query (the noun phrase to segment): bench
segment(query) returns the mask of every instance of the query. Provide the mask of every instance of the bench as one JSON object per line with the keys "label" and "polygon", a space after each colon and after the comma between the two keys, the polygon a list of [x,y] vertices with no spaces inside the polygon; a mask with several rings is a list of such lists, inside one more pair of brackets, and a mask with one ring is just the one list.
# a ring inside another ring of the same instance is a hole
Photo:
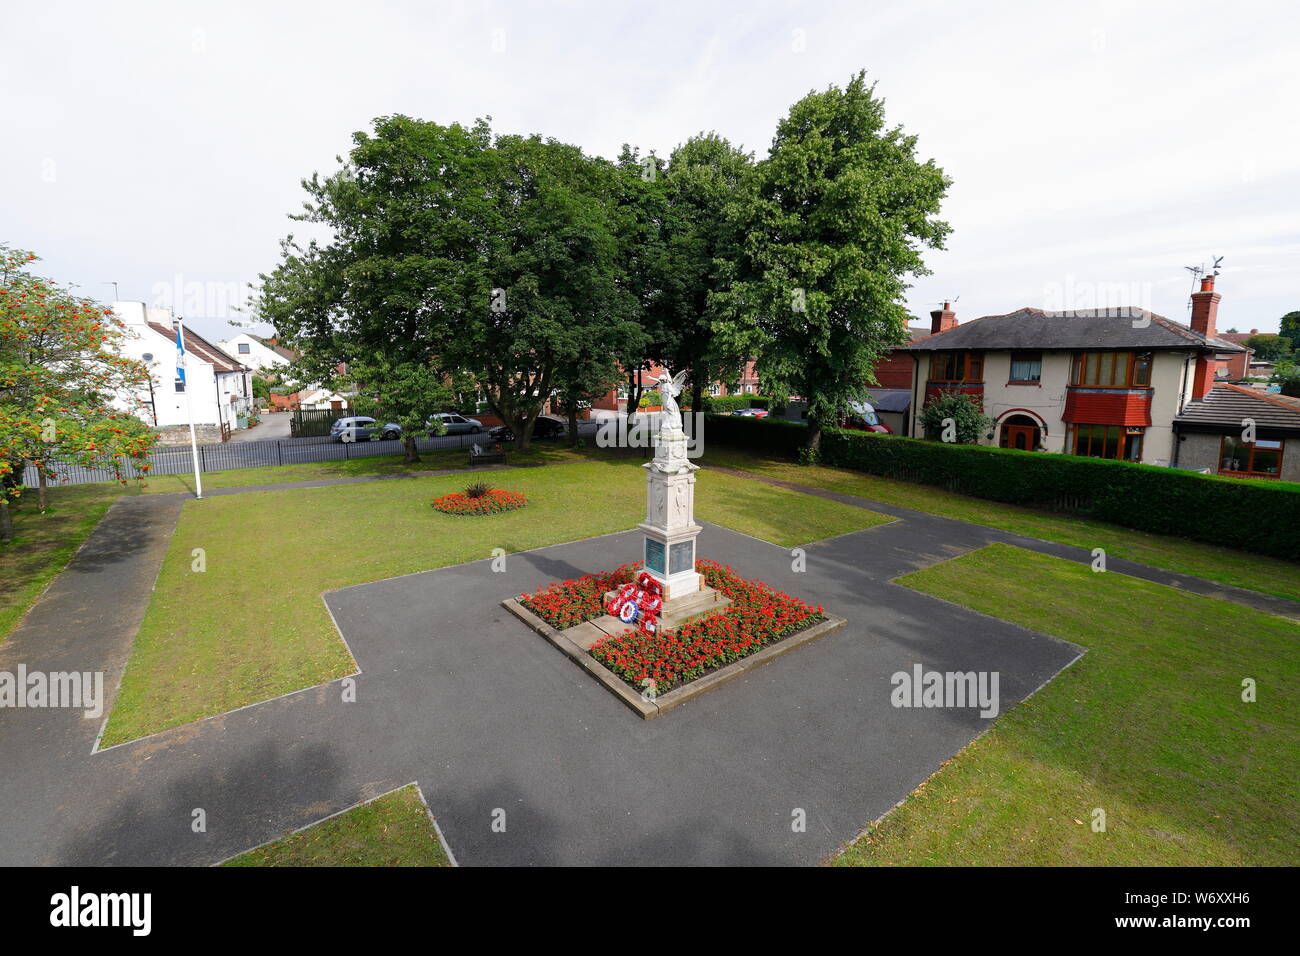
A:
{"label": "bench", "polygon": [[472,447],[470,451],[469,462],[471,468],[481,465],[499,464],[506,465],[506,452],[503,450],[486,450],[476,451],[476,447]]}

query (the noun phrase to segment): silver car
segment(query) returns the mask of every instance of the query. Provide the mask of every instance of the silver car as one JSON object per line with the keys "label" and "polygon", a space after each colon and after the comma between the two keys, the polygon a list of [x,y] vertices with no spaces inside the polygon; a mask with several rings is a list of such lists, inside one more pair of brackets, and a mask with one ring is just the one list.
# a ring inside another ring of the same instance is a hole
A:
{"label": "silver car", "polygon": [[376,419],[364,416],[353,416],[336,420],[330,427],[330,438],[335,441],[350,442],[371,440],[372,436],[387,440],[401,438],[401,426],[394,423],[379,424]]}
{"label": "silver car", "polygon": [[452,413],[438,413],[430,416],[426,423],[429,429],[429,434],[435,437],[438,433],[436,422],[441,421],[445,426],[444,434],[478,434],[484,430],[482,423],[478,420]]}

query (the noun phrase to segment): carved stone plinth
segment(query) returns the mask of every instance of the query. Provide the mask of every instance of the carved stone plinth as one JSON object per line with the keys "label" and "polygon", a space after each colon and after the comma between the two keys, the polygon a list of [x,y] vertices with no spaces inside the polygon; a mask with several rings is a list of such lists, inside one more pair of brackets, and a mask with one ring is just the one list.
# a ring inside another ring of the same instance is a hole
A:
{"label": "carved stone plinth", "polygon": [[647,519],[638,526],[644,533],[643,559],[646,570],[663,585],[665,602],[697,592],[700,588],[700,576],[695,571],[695,539],[702,529],[693,520],[695,473],[699,469],[686,456],[686,435],[679,429],[665,429],[660,433],[657,457],[644,466],[647,470]]}

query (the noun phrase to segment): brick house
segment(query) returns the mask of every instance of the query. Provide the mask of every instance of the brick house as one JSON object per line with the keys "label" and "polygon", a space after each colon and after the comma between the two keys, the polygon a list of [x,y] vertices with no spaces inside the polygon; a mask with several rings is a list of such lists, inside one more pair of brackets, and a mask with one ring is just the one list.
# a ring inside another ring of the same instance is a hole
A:
{"label": "brick house", "polygon": [[1033,307],[960,324],[948,306],[932,313],[932,333],[902,349],[914,358],[911,434],[921,435],[920,414],[927,400],[951,389],[973,397],[994,423],[982,444],[1170,465],[1176,460],[1174,421],[1189,403],[1202,400],[1211,392],[1220,366],[1245,349],[1216,335],[1216,320],[1220,294],[1214,290],[1215,276],[1205,276],[1193,297],[1190,327],[1138,308],[1047,312]]}

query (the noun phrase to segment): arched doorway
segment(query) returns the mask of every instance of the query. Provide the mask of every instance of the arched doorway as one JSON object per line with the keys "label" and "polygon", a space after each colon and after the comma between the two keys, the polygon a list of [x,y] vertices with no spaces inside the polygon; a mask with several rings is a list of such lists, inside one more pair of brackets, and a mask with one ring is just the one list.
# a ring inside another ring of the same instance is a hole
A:
{"label": "arched doorway", "polygon": [[1029,416],[1021,414],[1009,415],[1001,424],[999,443],[1001,447],[1023,450],[1037,450],[1040,444],[1041,434],[1041,429],[1037,422]]}

